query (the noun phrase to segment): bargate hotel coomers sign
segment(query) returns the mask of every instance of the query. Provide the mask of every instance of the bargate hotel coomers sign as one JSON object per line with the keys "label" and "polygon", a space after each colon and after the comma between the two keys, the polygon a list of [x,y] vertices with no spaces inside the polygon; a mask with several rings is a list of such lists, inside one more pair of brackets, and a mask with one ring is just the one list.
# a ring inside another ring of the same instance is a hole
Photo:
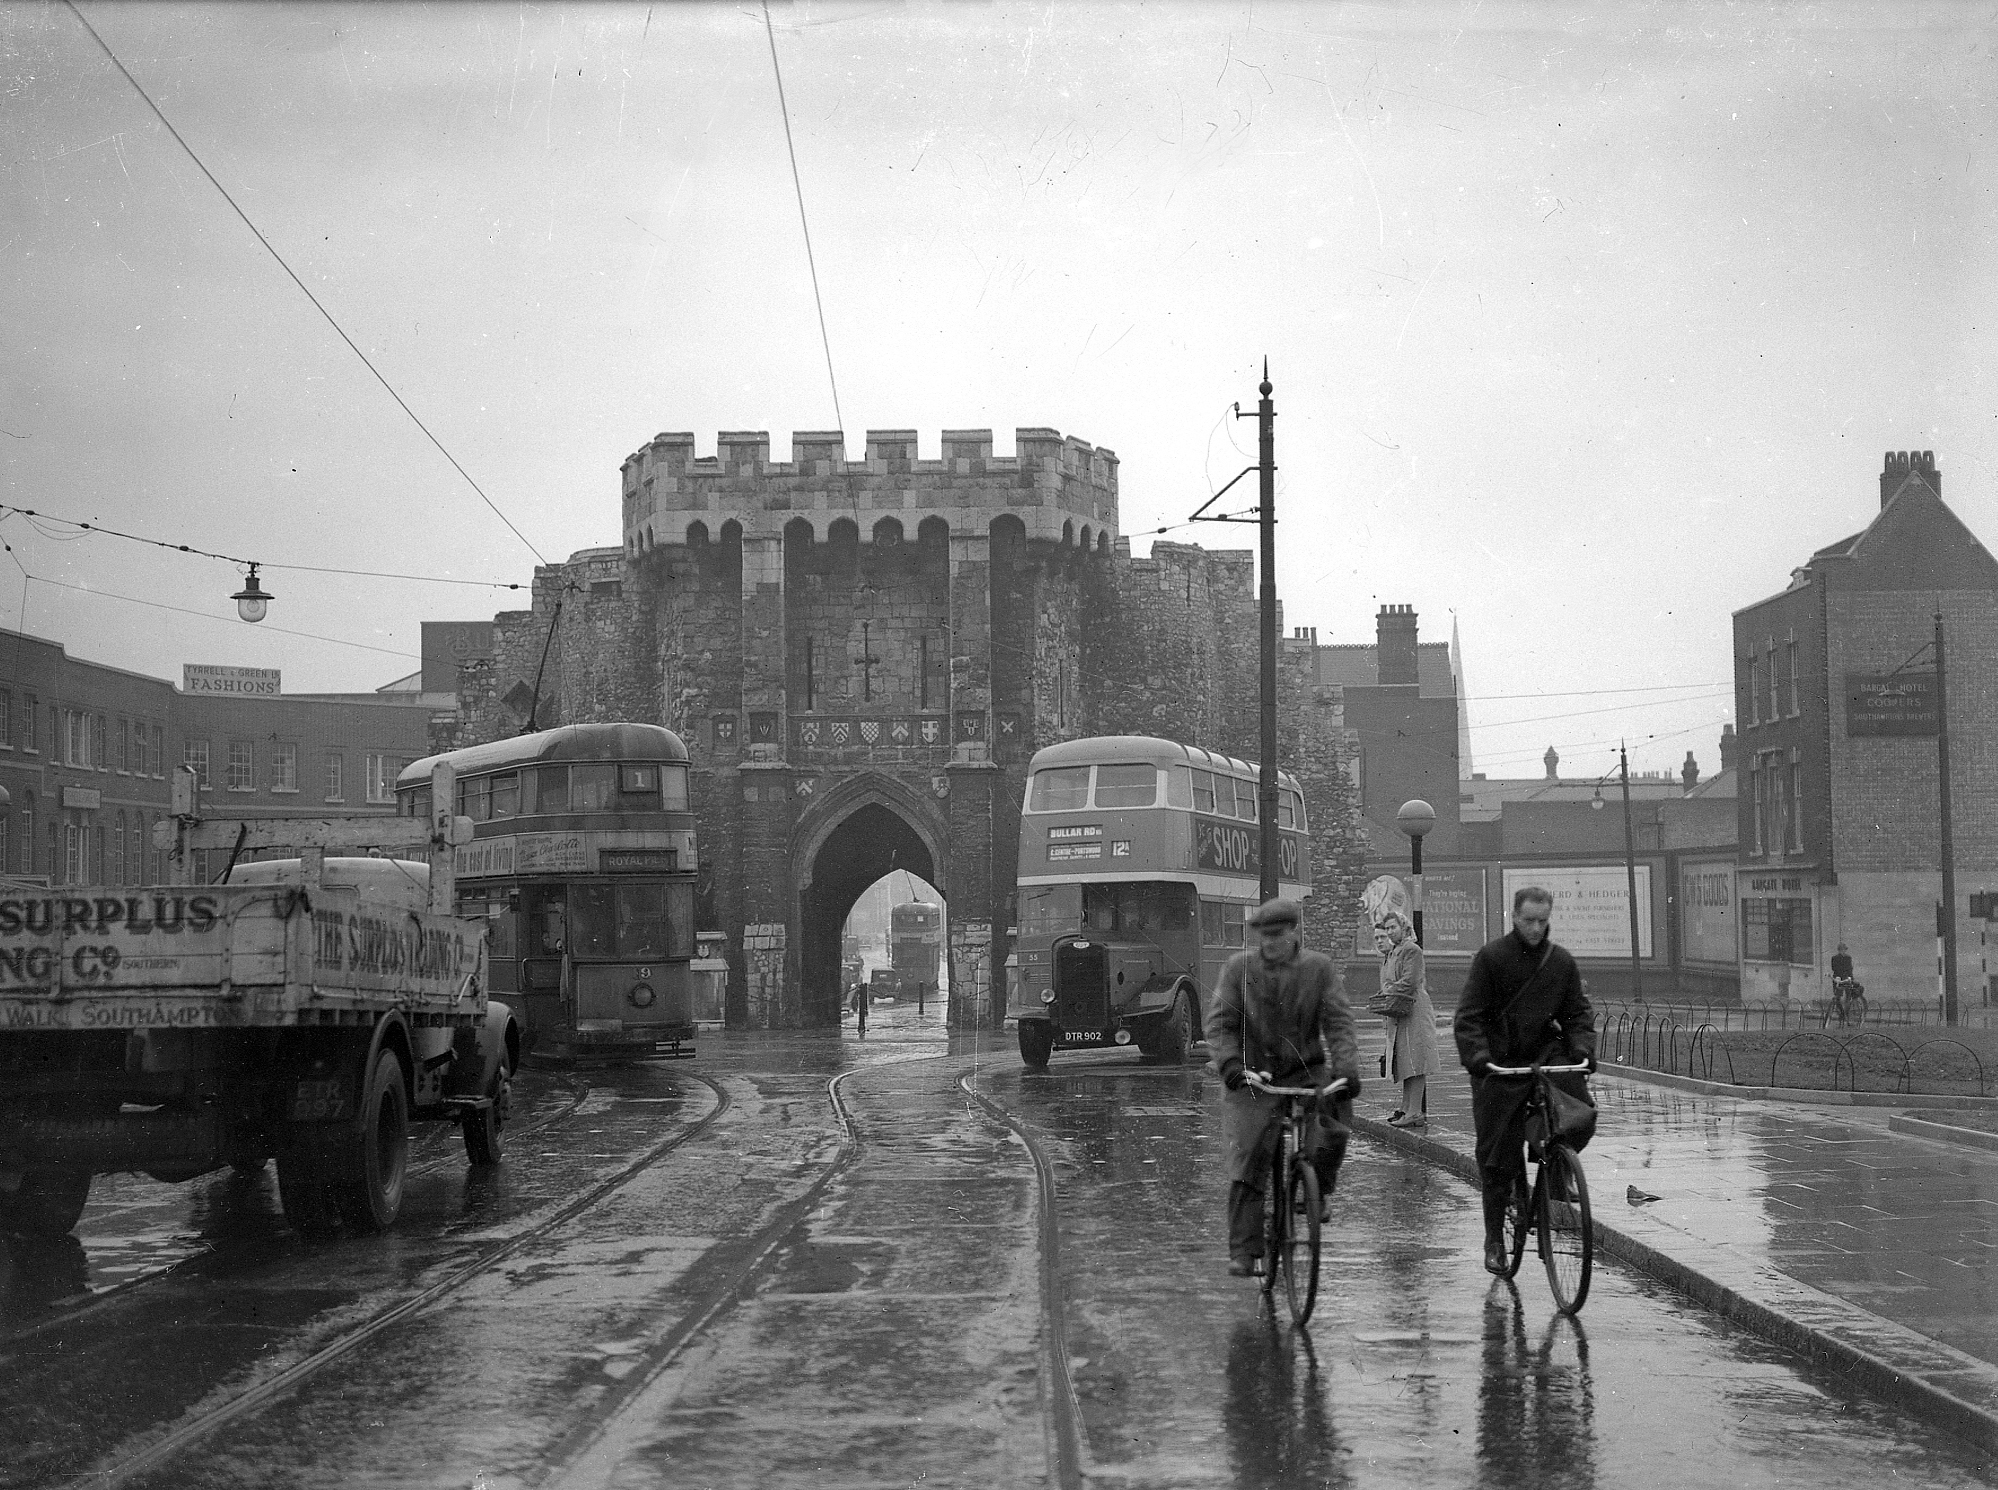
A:
{"label": "bargate hotel coomers sign", "polygon": [[281,693],[281,670],[213,665],[183,664],[183,693],[245,697],[278,697]]}

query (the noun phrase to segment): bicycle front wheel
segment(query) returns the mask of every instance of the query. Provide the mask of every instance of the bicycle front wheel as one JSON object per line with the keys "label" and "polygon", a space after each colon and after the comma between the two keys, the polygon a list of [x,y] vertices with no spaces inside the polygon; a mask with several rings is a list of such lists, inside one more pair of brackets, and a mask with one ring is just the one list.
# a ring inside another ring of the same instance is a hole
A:
{"label": "bicycle front wheel", "polygon": [[1533,1197],[1529,1194],[1523,1166],[1515,1176],[1513,1190],[1505,1215],[1505,1232],[1508,1255],[1508,1268],[1504,1275],[1508,1279],[1515,1278],[1521,1266],[1526,1245],[1535,1223],[1535,1211]]}
{"label": "bicycle front wheel", "polygon": [[1276,1146],[1264,1191],[1264,1248],[1260,1286],[1265,1297],[1272,1295],[1281,1258],[1284,1254],[1288,1235],[1285,1174],[1287,1165],[1286,1147],[1280,1139]]}
{"label": "bicycle front wheel", "polygon": [[1551,1143],[1545,1150],[1537,1185],[1543,1250],[1551,1289],[1561,1313],[1577,1314],[1587,1299],[1592,1274],[1593,1238],[1591,1210],[1585,1179],[1577,1156],[1563,1145]]}
{"label": "bicycle front wheel", "polygon": [[1314,1166],[1306,1160],[1293,1160],[1285,1207],[1287,1231],[1285,1247],[1279,1252],[1291,1314],[1295,1324],[1307,1323],[1315,1303],[1321,1247],[1320,1186]]}

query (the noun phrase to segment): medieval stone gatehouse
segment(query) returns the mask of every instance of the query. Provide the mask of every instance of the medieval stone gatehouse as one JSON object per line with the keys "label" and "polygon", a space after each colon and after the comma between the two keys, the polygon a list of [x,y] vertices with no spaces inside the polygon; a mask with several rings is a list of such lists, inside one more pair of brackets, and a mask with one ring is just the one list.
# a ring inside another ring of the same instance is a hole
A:
{"label": "medieval stone gatehouse", "polygon": [[[536,572],[532,610],[496,617],[494,655],[460,671],[457,745],[515,732],[533,703],[540,725],[621,718],[666,724],[688,742],[701,832],[701,923],[728,935],[731,1027],[830,1026],[838,1021],[841,925],[859,893],[897,867],[934,884],[948,900],[953,1025],[990,1028],[999,1017],[1024,769],[1035,748],[1059,739],[1110,732],[1160,734],[1254,758],[1257,623],[1251,555],[1160,542],[1141,560],[1118,535],[1117,456],[1051,429],[1019,428],[1013,457],[994,457],[990,430],[945,430],[940,460],[917,460],[914,430],[869,430],[863,460],[848,461],[840,433],[796,433],[790,461],[772,461],[767,433],[722,432],[716,457],[696,458],[691,433],[661,433],[623,464],[623,548],[589,550]],[[1284,766],[1303,779],[1314,818],[1327,933],[1332,900],[1356,895],[1359,860],[1338,690],[1314,686],[1310,648],[1285,648]]]}

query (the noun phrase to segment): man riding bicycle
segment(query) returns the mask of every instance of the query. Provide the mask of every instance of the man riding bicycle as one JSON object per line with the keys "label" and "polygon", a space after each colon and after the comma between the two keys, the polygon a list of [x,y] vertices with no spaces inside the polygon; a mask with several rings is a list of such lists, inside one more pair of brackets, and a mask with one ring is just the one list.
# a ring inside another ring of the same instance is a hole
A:
{"label": "man riding bicycle", "polygon": [[1227,1087],[1222,1112],[1229,1162],[1228,1241],[1232,1276],[1253,1276],[1263,1251],[1262,1193],[1284,1116],[1284,1099],[1251,1090],[1245,1073],[1251,1068],[1267,1073],[1274,1085],[1323,1087],[1343,1076],[1349,1085],[1329,1116],[1312,1126],[1319,1140],[1310,1156],[1320,1178],[1321,1205],[1328,1207],[1346,1145],[1346,1123],[1359,1088],[1354,1020],[1326,955],[1301,949],[1299,905],[1279,897],[1259,906],[1247,919],[1260,937],[1260,946],[1231,955],[1203,1021],[1213,1063]]}
{"label": "man riding bicycle", "polygon": [[1524,1175],[1525,1111],[1532,1083],[1490,1076],[1489,1067],[1587,1061],[1593,1070],[1596,1039],[1593,1013],[1573,956],[1549,938],[1553,895],[1542,887],[1526,886],[1513,897],[1513,930],[1483,947],[1475,957],[1457,1007],[1453,1027],[1460,1058],[1471,1075],[1476,1156],[1483,1195],[1486,1269],[1501,1276],[1509,1270],[1504,1229],[1507,1208]]}
{"label": "man riding bicycle", "polygon": [[1853,960],[1845,943],[1840,942],[1830,961],[1834,1010],[1842,1024],[1847,1019],[1850,1009],[1864,999],[1864,987],[1855,979]]}

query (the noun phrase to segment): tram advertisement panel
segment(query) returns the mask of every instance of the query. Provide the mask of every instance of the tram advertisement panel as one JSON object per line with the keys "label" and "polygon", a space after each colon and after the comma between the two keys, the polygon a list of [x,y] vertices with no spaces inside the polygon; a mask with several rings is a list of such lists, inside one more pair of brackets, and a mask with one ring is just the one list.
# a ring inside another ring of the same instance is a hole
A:
{"label": "tram advertisement panel", "polygon": [[[1248,876],[1260,875],[1260,826],[1252,822],[1195,815],[1193,822],[1196,868],[1223,873]],[[1279,832],[1279,878],[1293,883],[1309,880],[1310,873],[1305,834]]]}

